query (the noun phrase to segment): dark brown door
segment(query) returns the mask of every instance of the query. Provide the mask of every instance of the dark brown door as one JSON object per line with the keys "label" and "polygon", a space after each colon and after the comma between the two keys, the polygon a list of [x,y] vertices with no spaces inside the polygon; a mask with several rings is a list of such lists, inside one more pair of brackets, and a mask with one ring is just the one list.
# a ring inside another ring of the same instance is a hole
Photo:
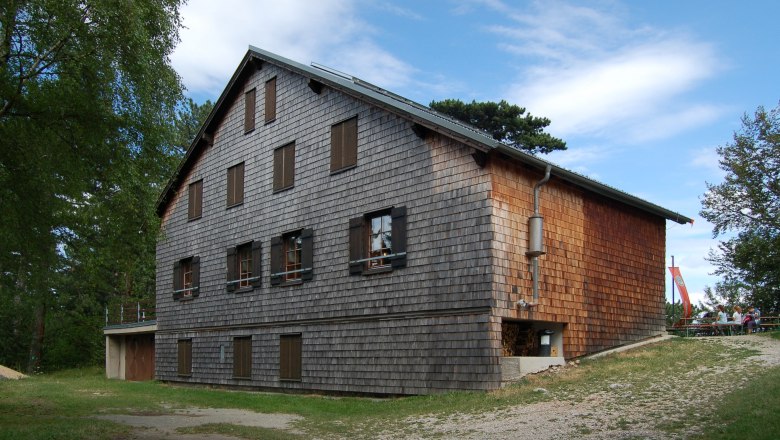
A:
{"label": "dark brown door", "polygon": [[154,334],[142,334],[138,335],[130,335],[126,337],[126,369],[125,376],[126,380],[137,381],[152,380],[154,377]]}

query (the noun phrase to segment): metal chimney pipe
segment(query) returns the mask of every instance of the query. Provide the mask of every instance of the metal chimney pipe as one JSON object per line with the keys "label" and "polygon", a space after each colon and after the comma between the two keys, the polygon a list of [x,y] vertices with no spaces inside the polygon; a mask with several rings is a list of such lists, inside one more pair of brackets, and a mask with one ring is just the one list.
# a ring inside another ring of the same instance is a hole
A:
{"label": "metal chimney pipe", "polygon": [[526,253],[531,257],[532,269],[532,282],[533,290],[532,303],[537,304],[539,297],[539,270],[538,257],[545,253],[543,249],[543,240],[542,217],[539,212],[539,208],[540,188],[547,183],[550,177],[551,169],[551,165],[547,165],[544,177],[534,185],[534,214],[529,220],[529,252]]}

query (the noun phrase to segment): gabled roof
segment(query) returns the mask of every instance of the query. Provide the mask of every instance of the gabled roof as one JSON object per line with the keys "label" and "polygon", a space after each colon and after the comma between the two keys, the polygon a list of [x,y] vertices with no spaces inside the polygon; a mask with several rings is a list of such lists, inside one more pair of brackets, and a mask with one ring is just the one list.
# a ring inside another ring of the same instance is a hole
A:
{"label": "gabled roof", "polygon": [[544,170],[547,166],[551,166],[551,175],[590,191],[650,213],[682,224],[692,223],[692,219],[567,169],[563,168],[543,159],[495,140],[483,131],[441,114],[423,105],[414,102],[357,78],[317,65],[307,66],[250,45],[248,51],[216,103],[213,109],[159,198],[156,209],[158,215],[162,215],[180,184],[203,150],[212,143],[214,131],[238,93],[241,85],[262,63],[268,62],[308,78],[312,88],[326,86],[386,110],[425,128],[456,140],[485,153],[496,152],[502,153],[532,167]]}

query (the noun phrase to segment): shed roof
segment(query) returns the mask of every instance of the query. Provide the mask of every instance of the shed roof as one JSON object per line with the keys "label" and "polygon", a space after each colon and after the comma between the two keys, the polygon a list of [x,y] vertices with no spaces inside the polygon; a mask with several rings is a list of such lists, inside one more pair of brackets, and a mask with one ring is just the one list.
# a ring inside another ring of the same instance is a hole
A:
{"label": "shed roof", "polygon": [[487,153],[495,150],[530,166],[544,170],[547,166],[551,166],[551,175],[590,191],[658,216],[683,224],[693,222],[690,218],[552,163],[546,160],[498,141],[483,131],[435,111],[425,106],[388,91],[355,77],[318,65],[307,66],[250,45],[248,51],[219,98],[158,200],[156,209],[158,215],[162,215],[175,192],[203,149],[212,142],[213,133],[229,106],[239,91],[241,83],[259,66],[265,61],[309,78],[311,86],[324,85],[381,108],[428,129],[464,143],[477,150]]}

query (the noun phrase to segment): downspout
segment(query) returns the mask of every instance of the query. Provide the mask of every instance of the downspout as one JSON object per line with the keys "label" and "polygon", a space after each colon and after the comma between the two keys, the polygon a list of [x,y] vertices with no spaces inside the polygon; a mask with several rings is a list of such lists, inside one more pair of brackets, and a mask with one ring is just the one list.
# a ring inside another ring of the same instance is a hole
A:
{"label": "downspout", "polygon": [[534,185],[534,213],[529,219],[529,250],[525,254],[531,258],[532,270],[532,281],[533,289],[532,304],[537,305],[539,297],[539,268],[538,257],[545,253],[543,246],[543,218],[539,212],[539,200],[541,187],[547,183],[550,177],[551,169],[551,165],[547,165],[544,177]]}

